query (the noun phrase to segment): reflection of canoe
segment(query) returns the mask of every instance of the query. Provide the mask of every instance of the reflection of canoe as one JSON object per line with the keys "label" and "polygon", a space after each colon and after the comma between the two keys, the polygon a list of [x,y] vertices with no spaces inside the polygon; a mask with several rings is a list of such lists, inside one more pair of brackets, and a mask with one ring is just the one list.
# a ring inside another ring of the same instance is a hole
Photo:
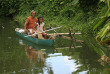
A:
{"label": "reflection of canoe", "polygon": [[[39,45],[50,46],[52,46],[53,45],[54,41],[53,39],[39,39],[28,36],[25,34],[19,32],[20,29],[18,28],[15,29],[17,35],[18,35],[23,38],[29,41]],[[26,36],[28,37],[25,37]]]}
{"label": "reflection of canoe", "polygon": [[45,50],[46,53],[54,53],[54,48],[52,47],[45,46],[37,45],[34,43],[28,41],[24,39],[22,39],[23,43],[27,45],[32,47],[33,48],[37,50]]}

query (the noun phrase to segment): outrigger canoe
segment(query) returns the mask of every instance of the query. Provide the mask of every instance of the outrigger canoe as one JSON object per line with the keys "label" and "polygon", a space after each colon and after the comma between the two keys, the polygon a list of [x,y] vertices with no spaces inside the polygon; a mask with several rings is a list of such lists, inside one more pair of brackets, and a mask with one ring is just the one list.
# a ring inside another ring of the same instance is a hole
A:
{"label": "outrigger canoe", "polygon": [[16,28],[15,30],[17,35],[25,39],[26,40],[27,40],[38,45],[51,46],[53,46],[54,40],[55,39],[42,39],[34,38],[25,34],[24,35],[21,31],[25,30],[24,29]]}

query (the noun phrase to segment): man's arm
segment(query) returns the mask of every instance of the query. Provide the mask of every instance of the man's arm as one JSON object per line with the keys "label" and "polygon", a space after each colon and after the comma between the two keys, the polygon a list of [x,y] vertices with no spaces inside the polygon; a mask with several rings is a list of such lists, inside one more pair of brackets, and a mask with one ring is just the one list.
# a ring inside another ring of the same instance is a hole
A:
{"label": "man's arm", "polygon": [[28,22],[29,24],[29,20],[27,18],[24,25],[24,30],[26,33],[27,29],[26,29]]}

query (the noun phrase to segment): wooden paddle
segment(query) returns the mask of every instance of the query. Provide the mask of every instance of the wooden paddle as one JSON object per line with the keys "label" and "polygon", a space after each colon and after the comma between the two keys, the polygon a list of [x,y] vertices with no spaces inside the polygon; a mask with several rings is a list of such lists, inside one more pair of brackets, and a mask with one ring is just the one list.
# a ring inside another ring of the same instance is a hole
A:
{"label": "wooden paddle", "polygon": [[[52,28],[50,24],[49,26],[52,30],[53,28],[53,26]],[[53,30],[56,34],[57,33],[55,29]]]}

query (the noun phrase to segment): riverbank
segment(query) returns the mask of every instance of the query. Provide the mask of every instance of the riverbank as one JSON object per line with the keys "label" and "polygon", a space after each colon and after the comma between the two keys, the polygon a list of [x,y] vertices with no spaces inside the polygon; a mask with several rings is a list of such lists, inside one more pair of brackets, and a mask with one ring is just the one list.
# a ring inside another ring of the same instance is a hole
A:
{"label": "riverbank", "polygon": [[[78,14],[77,12],[77,16],[76,14],[75,16],[70,18],[64,17],[60,16],[62,15],[58,16],[51,16],[51,17],[48,15],[43,15],[42,13],[42,16],[44,16],[44,23],[45,21],[47,28],[49,24],[50,26],[50,24],[54,27],[59,26],[63,26],[63,28],[57,31],[60,32],[68,32],[69,27],[72,31],[73,29],[73,32],[78,32],[87,33],[91,34],[89,33],[93,33],[93,28],[97,22],[100,18],[99,19],[99,15],[94,15],[90,16],[89,14],[88,20],[85,16],[86,15],[82,13],[84,12],[80,12]],[[20,22],[22,29],[24,26],[24,24],[27,17],[30,16],[30,12],[26,12],[28,13],[25,15],[18,14],[18,15],[14,17],[15,20],[19,22]],[[37,17],[40,15],[38,14],[35,16]],[[37,11],[36,9],[35,11]]]}
{"label": "riverbank", "polygon": [[[54,27],[59,26],[63,26],[63,28],[61,29],[56,30],[59,32],[68,32],[69,27],[72,31],[73,29],[73,32],[80,32],[88,34],[94,33],[93,28],[100,20],[101,18],[101,16],[103,16],[107,10],[107,7],[105,6],[103,7],[99,5],[100,6],[96,9],[95,7],[94,10],[92,8],[91,10],[86,12],[79,6],[77,5],[79,5],[78,1],[75,5],[74,2],[75,1],[65,3],[65,4],[56,5],[58,3],[52,2],[50,0],[50,3],[54,3],[52,7],[51,5],[53,4],[50,4],[50,8],[48,5],[49,5],[49,2],[44,3],[46,4],[46,6],[42,6],[43,2],[40,3],[33,8],[32,9],[29,5],[24,4],[22,8],[21,6],[19,9],[20,10],[19,13],[14,16],[14,20],[18,21],[19,22],[20,22],[22,29],[24,26],[24,24],[27,17],[30,16],[31,9],[32,10],[34,9],[36,12],[36,17],[41,16],[45,17],[44,18],[44,23],[45,21],[47,28],[50,24]],[[68,5],[72,3],[74,5],[70,6],[72,5]],[[27,5],[29,8],[27,11]],[[32,5],[34,6],[36,5]],[[65,6],[62,6],[63,5]]]}
{"label": "riverbank", "polygon": [[[31,9],[36,11],[36,17],[41,16],[45,17],[44,18],[44,22],[46,23],[46,27],[47,26],[51,24],[52,24],[53,27],[58,26],[63,26],[63,28],[58,30],[58,32],[67,32],[70,27],[73,31],[73,32],[77,32],[77,31],[88,34],[94,33],[93,29],[94,25],[96,25],[106,13],[108,9],[108,7],[105,3],[107,2],[96,0],[98,1],[89,0],[91,1],[84,0],[86,1],[78,0],[68,0],[70,1],[63,0],[65,1],[59,0],[51,0],[47,1],[43,0],[38,1],[34,0],[33,1],[27,0],[22,1],[14,0],[16,1],[11,0],[13,1],[1,1],[0,6],[1,4],[0,10],[3,12],[0,12],[0,16],[14,17],[14,20],[21,23],[20,24],[20,25],[23,29],[25,21],[28,16],[30,16]],[[103,27],[102,25],[101,29]],[[96,31],[95,33],[97,33]],[[98,30],[99,32],[99,29]]]}

